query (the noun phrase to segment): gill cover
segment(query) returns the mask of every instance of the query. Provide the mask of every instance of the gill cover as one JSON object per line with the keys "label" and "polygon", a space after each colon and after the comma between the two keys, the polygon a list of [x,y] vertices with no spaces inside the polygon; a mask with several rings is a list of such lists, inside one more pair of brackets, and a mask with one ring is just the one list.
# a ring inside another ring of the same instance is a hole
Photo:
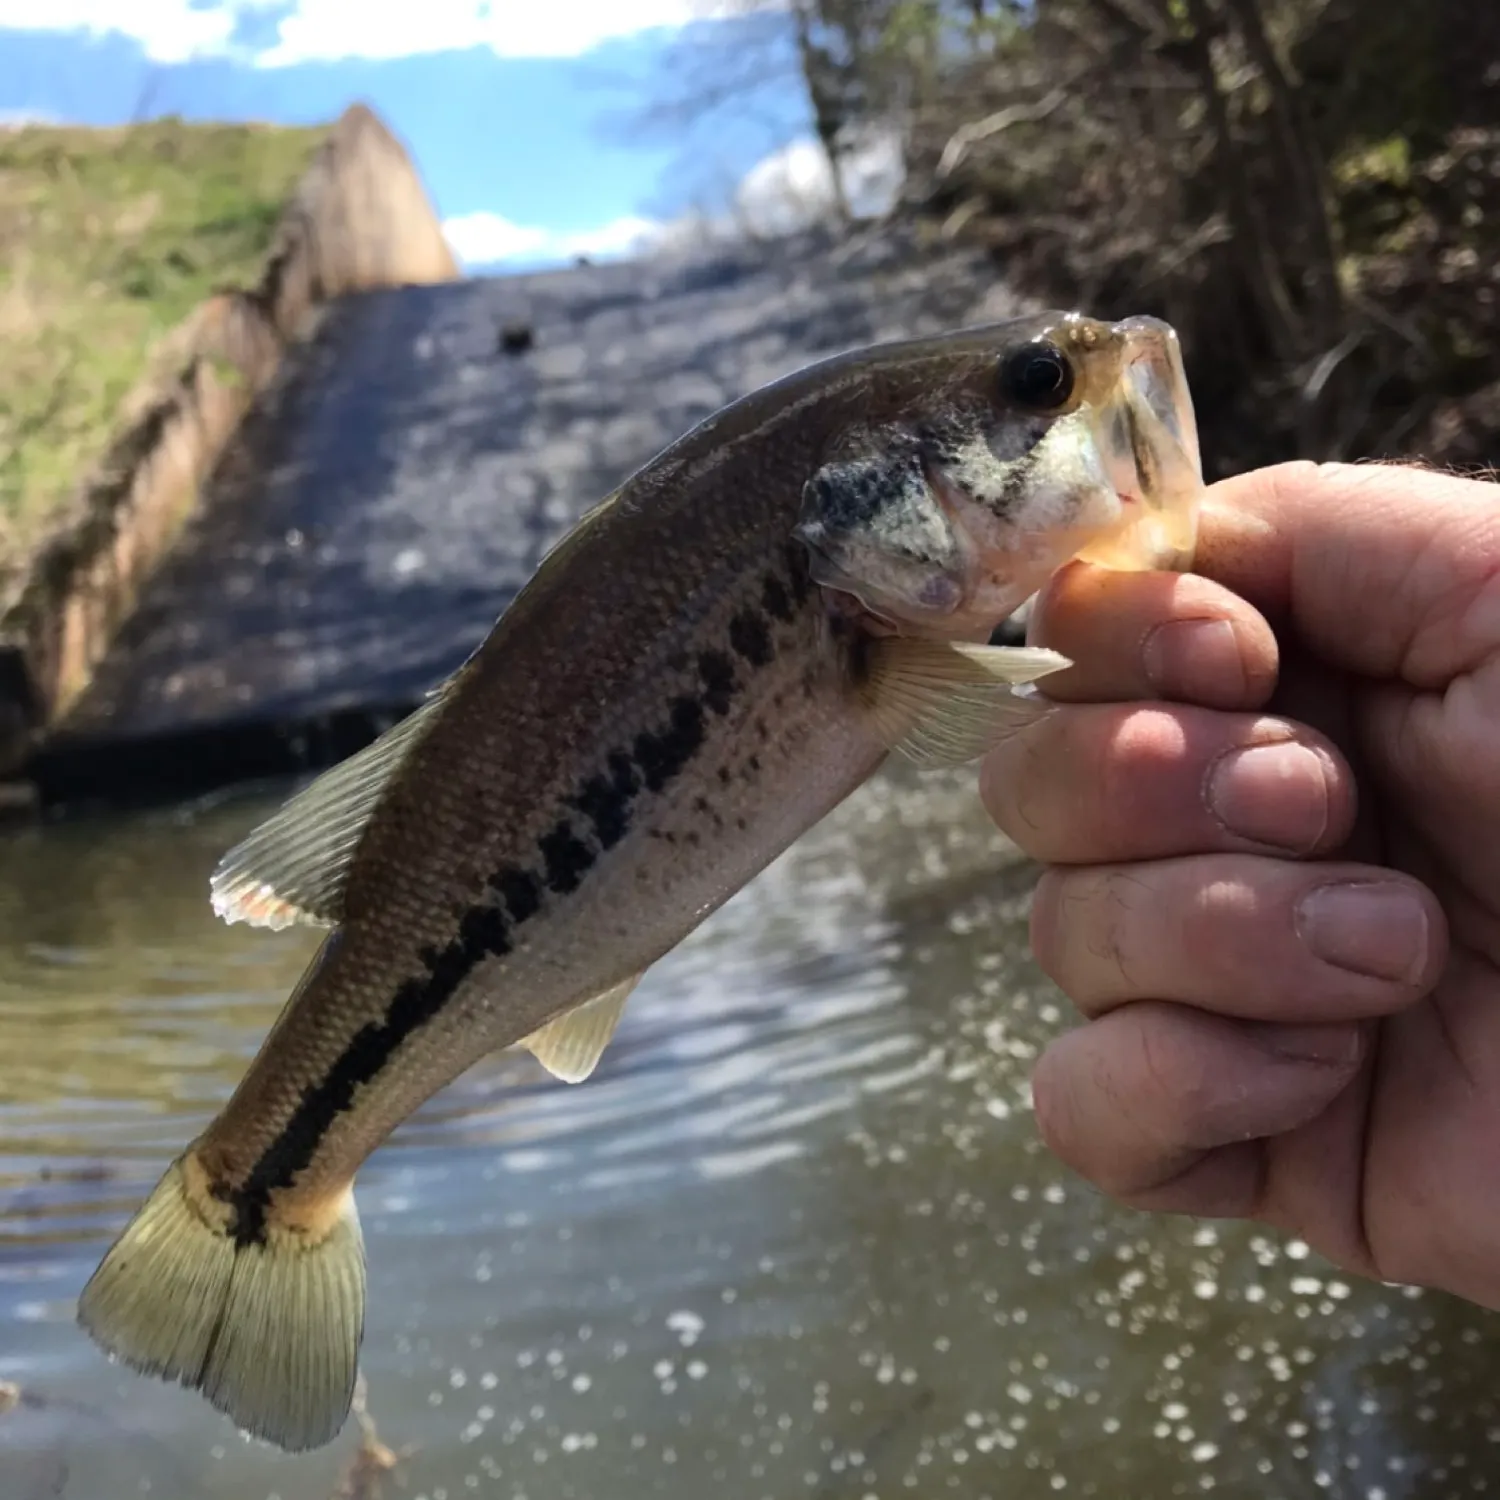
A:
{"label": "gill cover", "polygon": [[819,585],[856,597],[867,610],[878,617],[936,621],[952,613],[964,599],[972,551],[933,491],[919,445],[905,433],[875,454],[825,465],[810,478],[803,491],[801,517],[794,533],[808,550],[811,576]]}

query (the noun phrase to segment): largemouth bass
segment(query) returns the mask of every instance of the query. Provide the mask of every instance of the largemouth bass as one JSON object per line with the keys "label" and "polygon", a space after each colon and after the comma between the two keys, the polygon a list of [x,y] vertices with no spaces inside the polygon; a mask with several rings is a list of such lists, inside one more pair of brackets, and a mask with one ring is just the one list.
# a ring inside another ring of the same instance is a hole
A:
{"label": "largemouth bass", "polygon": [[988,646],[993,629],[1068,560],[1083,556],[1120,568],[1188,565],[1202,483],[1192,407],[1172,329],[1149,318],[1114,323],[1052,313],[827,359],[731,404],[668,448],[583,519],[549,555],[471,659],[410,718],[299,793],[222,861],[211,882],[215,908],[226,920],[331,929],[230,1101],[175,1163],[102,1261],[80,1298],[79,1321],[104,1348],[137,1369],[198,1389],[241,1428],[291,1451],[330,1442],[348,1414],[364,1317],[364,1255],[351,1189],[359,1167],[404,1118],[488,1051],[521,1044],[565,1081],[590,1075],[639,976],[899,750],[925,762],[962,764],[1048,709],[1044,697],[1014,690],[1068,664],[1049,650]]}

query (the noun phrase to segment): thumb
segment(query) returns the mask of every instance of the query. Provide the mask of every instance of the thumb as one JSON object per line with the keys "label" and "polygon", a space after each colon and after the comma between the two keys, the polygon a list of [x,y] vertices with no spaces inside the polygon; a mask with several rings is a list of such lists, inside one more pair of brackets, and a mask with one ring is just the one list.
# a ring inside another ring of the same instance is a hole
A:
{"label": "thumb", "polygon": [[1500,485],[1412,466],[1294,462],[1261,469],[1220,482],[1207,492],[1194,571],[1213,578],[1254,604],[1276,625],[1289,625],[1311,650],[1335,667],[1373,677],[1402,679],[1416,689],[1438,689],[1500,647]]}

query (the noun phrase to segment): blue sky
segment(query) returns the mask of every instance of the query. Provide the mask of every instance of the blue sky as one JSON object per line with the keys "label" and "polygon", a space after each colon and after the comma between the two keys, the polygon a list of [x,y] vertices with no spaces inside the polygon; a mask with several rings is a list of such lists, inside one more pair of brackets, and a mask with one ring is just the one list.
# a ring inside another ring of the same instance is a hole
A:
{"label": "blue sky", "polygon": [[[458,250],[469,264],[540,264],[577,254],[627,251],[639,237],[698,208],[719,214],[739,194],[787,182],[816,196],[819,162],[807,138],[805,106],[787,64],[778,0],[762,0],[759,15],[734,20],[704,19],[703,0],[0,0],[0,123],[36,118],[102,126],[165,113],[208,119],[311,123],[330,119],[356,98],[370,103],[408,144]],[[738,67],[757,82],[738,104],[688,126],[642,127],[646,110],[725,67]]]}

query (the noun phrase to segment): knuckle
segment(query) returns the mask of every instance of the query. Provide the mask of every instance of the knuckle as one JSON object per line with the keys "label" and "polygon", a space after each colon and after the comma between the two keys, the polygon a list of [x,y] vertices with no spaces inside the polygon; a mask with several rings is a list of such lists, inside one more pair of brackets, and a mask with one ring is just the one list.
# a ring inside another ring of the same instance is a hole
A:
{"label": "knuckle", "polygon": [[1044,859],[1053,856],[1057,837],[1055,783],[1058,777],[1057,722],[1069,712],[1060,706],[1030,734],[1018,735],[1003,742],[984,760],[980,776],[980,798],[993,822],[1030,857]]}
{"label": "knuckle", "polygon": [[1039,882],[1032,917],[1032,945],[1040,968],[1077,1003],[1126,1000],[1142,996],[1139,953],[1149,944],[1153,910],[1148,882],[1130,866],[1047,872]]}
{"label": "knuckle", "polygon": [[1309,493],[1315,493],[1338,480],[1341,475],[1348,472],[1349,466],[1335,462],[1320,463],[1310,459],[1291,459],[1270,466],[1265,476],[1273,495],[1284,501],[1288,498],[1294,500]]}
{"label": "knuckle", "polygon": [[1243,982],[1256,982],[1265,974],[1267,963],[1278,956],[1274,945],[1280,931],[1280,912],[1269,905],[1263,894],[1221,869],[1222,860],[1203,860],[1182,899],[1174,903],[1170,946],[1173,967],[1198,977],[1199,987],[1216,991]]}
{"label": "knuckle", "polygon": [[1171,1146],[1189,1148],[1201,1143],[1206,1122],[1212,1117],[1217,1098],[1216,1084],[1199,1051],[1181,1046],[1165,1027],[1150,1024],[1157,1018],[1149,1013],[1138,1016],[1138,1059],[1142,1093],[1152,1101],[1159,1133]]}
{"label": "knuckle", "polygon": [[1130,858],[1154,852],[1165,836],[1169,843],[1180,814],[1184,762],[1193,747],[1180,711],[1134,705],[1123,707],[1106,719],[1090,748],[1088,805],[1080,810],[1080,822],[1087,817],[1094,842],[1113,851],[1114,857]]}
{"label": "knuckle", "polygon": [[1050,869],[1043,872],[1034,889],[1030,920],[1030,943],[1035,960],[1043,972],[1067,992],[1064,966],[1070,943],[1069,923],[1072,919],[1070,891],[1075,881],[1070,873]]}
{"label": "knuckle", "polygon": [[1140,1094],[1140,1073],[1123,1079],[1111,1049],[1088,1044],[1089,1027],[1049,1047],[1038,1062],[1032,1078],[1033,1108],[1040,1139],[1055,1156],[1110,1197],[1122,1201],[1155,1185],[1174,1170],[1172,1149],[1158,1150],[1155,1130],[1142,1127],[1158,1113],[1154,1101]]}
{"label": "knuckle", "polygon": [[1104,871],[1096,878],[1088,947],[1095,964],[1109,980],[1112,995],[1120,999],[1137,998],[1140,987],[1137,976],[1142,923],[1151,924],[1153,908],[1148,883],[1128,867]]}

